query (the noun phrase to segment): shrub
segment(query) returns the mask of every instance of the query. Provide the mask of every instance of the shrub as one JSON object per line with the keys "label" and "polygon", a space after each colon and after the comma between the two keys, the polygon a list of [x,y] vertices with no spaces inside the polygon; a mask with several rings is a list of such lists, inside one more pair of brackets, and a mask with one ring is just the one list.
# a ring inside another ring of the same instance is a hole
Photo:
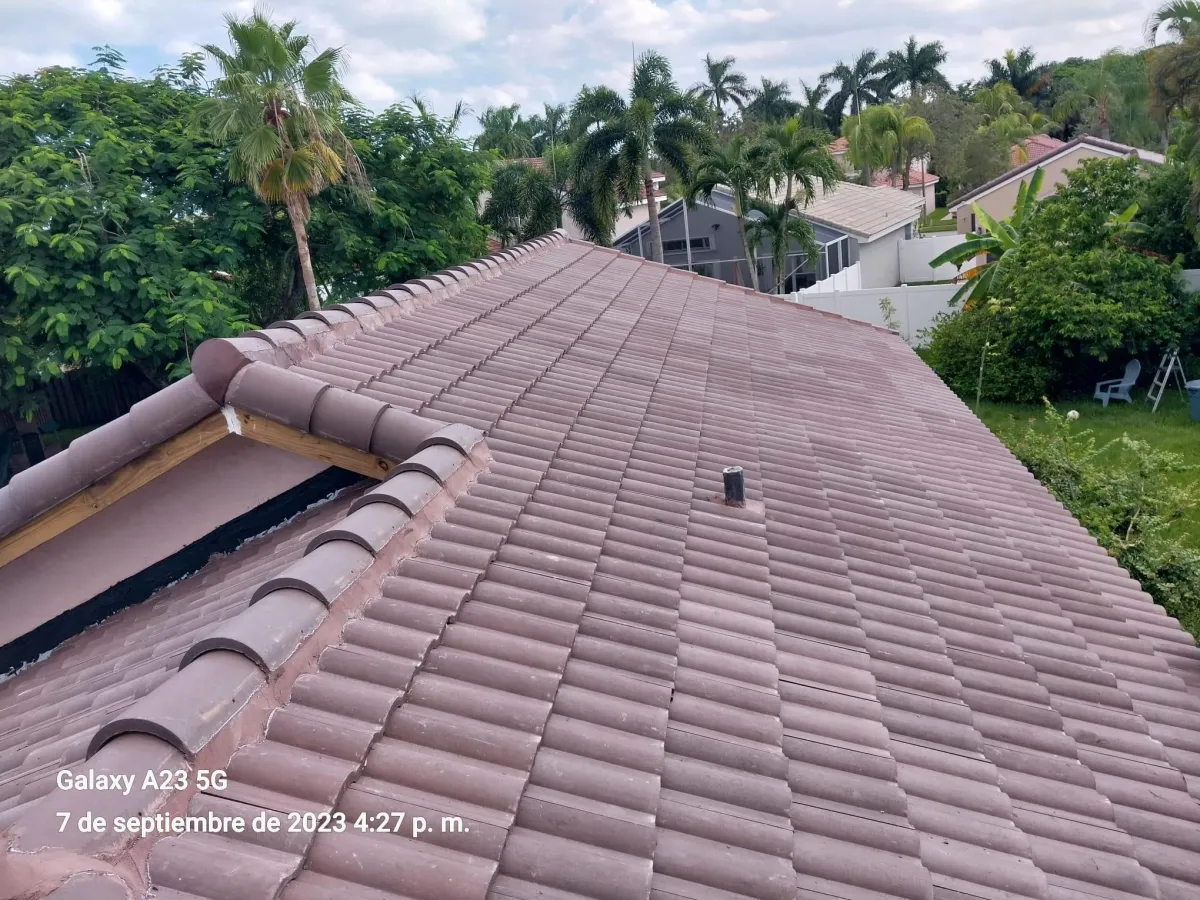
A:
{"label": "shrub", "polygon": [[1020,244],[1005,256],[1006,277],[997,295],[963,313],[941,318],[930,332],[929,362],[958,394],[974,399],[984,343],[990,344],[983,375],[982,396],[990,400],[1028,402],[1047,394],[1055,396],[1090,388],[1097,380],[1110,376],[1134,356],[1151,358],[1167,345],[1181,341],[1186,347],[1197,332],[1197,297],[1185,291],[1177,266],[1133,247],[1132,240],[1143,236],[1111,226],[1112,217],[1126,209],[1142,189],[1142,179],[1132,161],[1094,161],[1068,173],[1069,183],[1040,205],[1021,234]]}
{"label": "shrub", "polygon": [[1192,478],[1183,486],[1173,480],[1200,467],[1186,464],[1180,455],[1158,450],[1127,435],[1098,447],[1090,430],[1075,431],[1070,421],[1046,401],[1045,427],[1038,429],[1032,421],[1025,431],[1007,441],[1010,450],[1089,532],[1108,553],[1134,577],[1151,596],[1194,635],[1200,635],[1200,552],[1171,536],[1171,526],[1200,501],[1200,483]]}
{"label": "shrub", "polygon": [[1200,250],[1196,238],[1196,220],[1190,205],[1192,181],[1185,167],[1172,161],[1155,168],[1144,180],[1138,200],[1140,208],[1138,218],[1146,227],[1146,232],[1134,238],[1137,246],[1161,255],[1167,260],[1180,258],[1184,268],[1200,268]]}

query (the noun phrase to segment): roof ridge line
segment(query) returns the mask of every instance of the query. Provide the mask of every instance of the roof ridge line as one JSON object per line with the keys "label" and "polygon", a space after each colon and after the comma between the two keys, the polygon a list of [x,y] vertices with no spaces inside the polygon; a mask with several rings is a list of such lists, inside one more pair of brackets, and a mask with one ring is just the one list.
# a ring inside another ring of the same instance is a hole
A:
{"label": "roof ridge line", "polygon": [[211,338],[198,346],[192,356],[193,372],[208,395],[219,403],[236,372],[249,362],[261,361],[285,368],[326,351],[359,333],[373,330],[415,307],[421,307],[461,292],[464,288],[498,277],[526,258],[572,240],[562,228],[482,258],[401,283],[315,311],[231,338]]}

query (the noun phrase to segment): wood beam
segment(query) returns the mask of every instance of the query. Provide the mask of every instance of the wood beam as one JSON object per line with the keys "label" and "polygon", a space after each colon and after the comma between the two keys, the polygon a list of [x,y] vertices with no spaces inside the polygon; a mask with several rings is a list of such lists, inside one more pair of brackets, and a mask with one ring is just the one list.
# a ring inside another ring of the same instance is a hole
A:
{"label": "wood beam", "polygon": [[283,425],[258,415],[236,410],[235,414],[240,424],[240,434],[244,437],[302,456],[323,461],[335,466],[369,477],[381,480],[388,475],[397,463],[318,436]]}
{"label": "wood beam", "polygon": [[187,430],[157,445],[138,458],[97,481],[0,539],[0,567],[21,556],[89,518],[220,440],[228,436],[229,426],[223,414],[218,411]]}
{"label": "wood beam", "polygon": [[376,479],[384,479],[398,463],[272,421],[261,416],[226,407],[183,432],[157,445],[138,458],[87,487],[0,539],[0,568],[79,524],[219,441],[233,434]]}

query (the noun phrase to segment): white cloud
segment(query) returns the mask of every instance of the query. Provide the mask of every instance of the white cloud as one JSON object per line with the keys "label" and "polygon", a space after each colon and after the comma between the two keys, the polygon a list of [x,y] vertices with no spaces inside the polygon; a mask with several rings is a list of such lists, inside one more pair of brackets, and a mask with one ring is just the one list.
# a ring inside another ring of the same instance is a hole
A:
{"label": "white cloud", "polygon": [[[1160,0],[843,0],[832,3],[812,0],[566,0],[270,0],[277,19],[295,18],[320,46],[344,46],[349,57],[348,85],[375,109],[419,92],[446,113],[462,98],[478,112],[490,104],[518,102],[529,108],[570,100],[583,82],[627,88],[632,50],[659,49],[671,58],[680,85],[700,79],[703,55],[734,55],[753,83],[761,77],[812,81],[840,59],[850,60],[867,46],[886,53],[910,36],[944,42],[950,54],[945,74],[954,82],[981,76],[983,59],[1029,44],[1046,60],[1101,53],[1110,46],[1139,46],[1143,22]],[[76,64],[90,60],[91,46],[110,43],[147,70],[205,42],[225,43],[223,14],[250,12],[255,0],[42,0],[6,5],[0,75],[53,63]]]}

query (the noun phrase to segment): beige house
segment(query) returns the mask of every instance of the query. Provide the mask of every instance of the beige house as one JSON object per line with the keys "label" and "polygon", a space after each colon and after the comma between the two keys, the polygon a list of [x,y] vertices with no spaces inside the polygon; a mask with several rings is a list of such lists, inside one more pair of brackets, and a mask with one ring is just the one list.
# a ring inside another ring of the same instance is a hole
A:
{"label": "beige house", "polygon": [[1026,162],[959,198],[949,206],[949,213],[955,217],[958,233],[974,232],[979,228],[973,209],[975,204],[998,220],[1011,216],[1021,183],[1030,181],[1036,169],[1041,168],[1045,171],[1040,197],[1052,196],[1067,180],[1066,173],[1088,159],[1134,157],[1147,164],[1162,165],[1165,160],[1162,154],[1084,135],[1040,155],[1030,152]]}

